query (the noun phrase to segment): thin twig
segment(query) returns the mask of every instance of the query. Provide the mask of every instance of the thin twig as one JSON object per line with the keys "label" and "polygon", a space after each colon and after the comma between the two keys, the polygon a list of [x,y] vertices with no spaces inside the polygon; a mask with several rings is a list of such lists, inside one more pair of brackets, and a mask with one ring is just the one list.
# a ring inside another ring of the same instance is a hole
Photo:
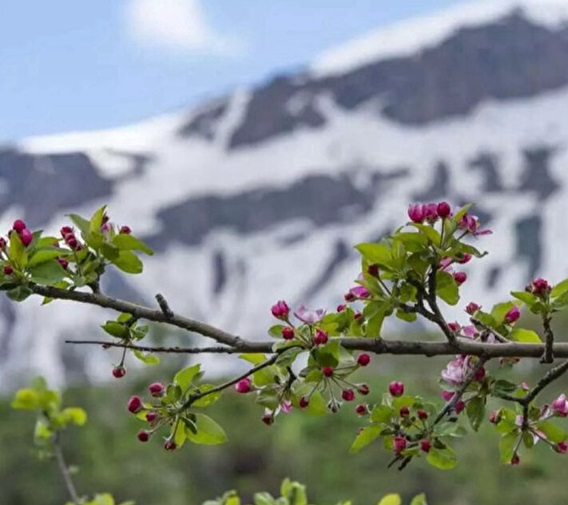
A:
{"label": "thin twig", "polygon": [[241,353],[242,351],[233,347],[221,346],[197,347],[180,347],[176,346],[172,347],[159,346],[157,347],[122,343],[109,341],[97,340],[65,340],[65,343],[76,344],[99,345],[105,349],[108,348],[120,348],[145,352],[156,353],[185,354],[204,354],[208,353],[227,354]]}
{"label": "thin twig", "polygon": [[191,407],[194,402],[213,393],[221,391],[230,387],[258,371],[263,369],[275,363],[279,356],[277,353],[268,359],[250,369],[246,372],[237,377],[223,383],[217,386],[197,394],[191,395],[186,402],[182,405],[181,410],[185,410]]}
{"label": "thin twig", "polygon": [[554,354],[553,350],[554,340],[554,334],[551,327],[551,316],[548,312],[542,315],[542,321],[544,330],[545,340],[545,348],[544,353],[541,359],[541,363],[552,363],[554,360]]}
{"label": "thin twig", "polygon": [[74,504],[79,505],[80,503],[80,498],[77,492],[68,467],[65,461],[59,438],[58,432],[53,439],[53,449],[56,460],[58,464],[59,469],[64,481],[69,494]]}

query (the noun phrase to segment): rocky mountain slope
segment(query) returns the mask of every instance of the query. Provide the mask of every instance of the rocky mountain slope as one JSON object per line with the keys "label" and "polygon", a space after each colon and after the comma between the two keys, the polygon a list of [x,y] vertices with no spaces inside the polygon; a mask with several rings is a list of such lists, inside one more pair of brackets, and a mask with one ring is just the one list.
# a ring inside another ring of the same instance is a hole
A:
{"label": "rocky mountain slope", "polygon": [[[56,231],[66,212],[88,213],[107,202],[114,221],[129,225],[157,251],[141,276],[124,278],[115,273],[108,283],[109,291],[150,304],[156,291],[165,294],[175,310],[259,339],[270,322],[269,306],[277,299],[333,308],[357,275],[358,257],[351,245],[377,238],[402,221],[409,202],[445,199],[455,204],[478,201],[477,214],[496,232],[478,245],[492,254],[467,268],[471,276],[464,288],[464,301],[503,299],[509,287],[521,288],[534,275],[545,275],[554,280],[568,275],[568,260],[563,246],[568,228],[563,218],[568,214],[568,4],[560,1],[519,0],[469,5],[361,38],[326,54],[301,73],[281,75],[194,109],[115,130],[29,139],[0,149],[0,226],[7,230],[15,217],[22,217],[32,226]],[[110,358],[99,350],[64,346],[63,337],[103,336],[97,327],[106,317],[100,311],[61,302],[40,308],[38,299],[15,305],[0,296],[0,384],[8,389],[34,370],[48,375],[54,381],[95,378],[108,374]]]}

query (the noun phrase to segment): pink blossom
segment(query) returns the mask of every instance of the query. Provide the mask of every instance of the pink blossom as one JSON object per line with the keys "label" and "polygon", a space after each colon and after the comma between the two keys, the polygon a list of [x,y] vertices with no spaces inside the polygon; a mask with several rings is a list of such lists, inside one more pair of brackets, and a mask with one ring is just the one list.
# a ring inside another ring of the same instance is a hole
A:
{"label": "pink blossom", "polygon": [[323,345],[327,343],[328,341],[328,334],[324,331],[318,328],[315,335],[313,340],[316,345]]}
{"label": "pink blossom", "polygon": [[452,322],[448,323],[448,328],[454,333],[456,333],[460,331],[461,327],[458,322]]}
{"label": "pink blossom", "polygon": [[451,257],[447,257],[440,260],[439,267],[439,269],[443,271],[451,271],[450,265],[455,261]]}
{"label": "pink blossom", "polygon": [[457,284],[460,285],[464,283],[467,279],[467,274],[464,272],[455,272],[453,275],[453,277]]}
{"label": "pink blossom", "polygon": [[562,394],[552,402],[551,407],[555,414],[561,417],[568,417],[568,402],[565,394]]}
{"label": "pink blossom", "polygon": [[[476,329],[474,325],[468,325],[462,327],[462,331],[464,336],[470,338],[474,338],[478,336],[479,334],[478,330]],[[495,342],[491,342],[489,343],[494,343]],[[488,341],[489,342],[489,338]]]}
{"label": "pink blossom", "polygon": [[520,317],[521,313],[519,307],[515,305],[505,314],[504,319],[506,323],[511,324],[515,323]]}
{"label": "pink blossom", "polygon": [[424,217],[426,221],[427,221],[431,223],[435,222],[438,218],[438,214],[437,205],[433,203],[431,203],[423,206]]}
{"label": "pink blossom", "polygon": [[362,286],[356,286],[352,288],[349,291],[355,298],[362,299],[368,298],[370,296],[370,292],[369,291],[366,287]]}
{"label": "pink blossom", "polygon": [[555,447],[555,451],[561,454],[566,454],[568,451],[568,445],[566,441],[561,441],[563,442],[559,442]]}
{"label": "pink blossom", "polygon": [[479,221],[477,217],[471,215],[465,214],[462,218],[458,224],[459,227],[470,233],[474,236],[490,234],[493,232],[488,229],[483,230],[479,229]]}
{"label": "pink blossom", "polygon": [[466,253],[462,256],[464,257],[460,260],[458,260],[458,263],[462,264],[466,264],[467,263],[472,259],[472,255],[468,253]]}
{"label": "pink blossom", "polygon": [[280,409],[282,413],[288,414],[291,412],[292,408],[292,402],[288,400],[284,400],[280,405]]}
{"label": "pink blossom", "polygon": [[307,308],[303,305],[302,305],[293,313],[298,319],[307,324],[314,324],[320,321],[324,316],[326,312],[324,309],[320,309],[312,310]]}
{"label": "pink blossom", "polygon": [[446,368],[441,372],[442,378],[447,382],[451,384],[457,385],[463,383],[468,373],[469,369],[467,359],[460,355],[454,360],[447,364]]}
{"label": "pink blossom", "polygon": [[442,397],[444,401],[448,402],[449,401],[453,398],[454,394],[454,393],[450,391],[442,390],[441,393],[441,397]]}

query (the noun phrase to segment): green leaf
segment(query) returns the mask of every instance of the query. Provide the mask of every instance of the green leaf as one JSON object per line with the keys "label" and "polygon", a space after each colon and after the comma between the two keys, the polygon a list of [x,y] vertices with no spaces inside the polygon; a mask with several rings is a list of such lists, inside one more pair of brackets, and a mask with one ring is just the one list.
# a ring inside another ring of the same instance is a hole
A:
{"label": "green leaf", "polygon": [[427,503],[425,494],[421,494],[414,497],[411,502],[410,505],[428,505]]}
{"label": "green leaf", "polygon": [[51,260],[55,260],[56,258],[66,256],[66,252],[58,248],[52,247],[47,248],[36,249],[29,259],[28,266],[31,267]]}
{"label": "green leaf", "polygon": [[457,459],[455,454],[453,450],[449,447],[445,447],[444,449],[439,449],[432,447],[428,453],[426,459],[428,463],[436,468],[443,470],[447,470],[451,469],[455,467],[457,463]]}
{"label": "green leaf", "polygon": [[176,425],[175,430],[173,434],[173,438],[174,442],[178,448],[181,448],[184,444],[187,438],[188,438],[187,434],[192,432],[186,426],[184,422],[178,421]]}
{"label": "green leaf", "polygon": [[135,349],[134,348],[133,353],[137,359],[138,359],[144,363],[150,365],[155,365],[160,363],[160,361],[159,357],[155,355],[148,352],[145,352]]}
{"label": "green leaf", "polygon": [[106,205],[105,205],[95,211],[90,220],[89,225],[89,233],[96,233],[100,232],[101,227],[103,223],[103,219],[106,209]]}
{"label": "green leaf", "polygon": [[355,247],[368,262],[372,264],[376,264],[380,267],[388,270],[392,270],[392,261],[393,261],[391,248],[387,245],[383,243],[362,243]]}
{"label": "green leaf", "polygon": [[418,223],[411,223],[412,227],[413,226],[423,233],[434,245],[439,247],[441,242],[441,237],[439,232],[435,229],[432,226]]}
{"label": "green leaf", "polygon": [[177,372],[174,377],[173,383],[179,386],[181,390],[185,392],[191,384],[194,379],[200,375],[201,371],[201,364],[197,364],[185,368]]}
{"label": "green leaf", "polygon": [[[222,391],[216,391],[218,392],[211,393],[193,402],[191,406],[201,408],[207,407],[213,404],[218,401],[222,394]],[[199,392],[203,393],[208,391],[214,388],[215,386],[211,384],[201,384],[199,387]]]}
{"label": "green leaf", "polygon": [[74,214],[69,214],[69,217],[80,231],[83,237],[84,238],[88,237],[90,230],[90,225],[89,221],[78,215]]}
{"label": "green leaf", "polygon": [[371,424],[360,431],[357,435],[349,451],[351,453],[356,453],[379,437],[383,431],[383,427],[377,424]]}
{"label": "green leaf", "polygon": [[222,427],[219,425],[212,419],[204,414],[196,413],[195,416],[195,424],[197,431],[196,435],[188,429],[186,431],[187,438],[192,442],[197,444],[212,445],[220,444],[226,442],[227,437]]}
{"label": "green leaf", "polygon": [[371,413],[371,421],[378,423],[390,423],[391,419],[394,414],[394,409],[386,405],[379,405],[374,407]]}
{"label": "green leaf", "polygon": [[114,265],[125,273],[138,274],[143,271],[143,266],[142,262],[133,252],[129,251],[120,251],[119,256],[111,261]]}
{"label": "green leaf", "polygon": [[32,290],[26,286],[18,286],[12,289],[11,289],[6,292],[6,296],[12,300],[12,301],[19,302],[23,301],[33,294]]}
{"label": "green leaf", "polygon": [[87,421],[87,414],[84,409],[76,407],[70,407],[72,408],[67,408],[62,411],[62,413],[68,422],[72,423],[79,426],[83,426]]}
{"label": "green leaf", "polygon": [[112,242],[118,249],[123,250],[134,250],[143,252],[149,255],[153,255],[154,253],[152,249],[142,242],[130,234],[120,233],[113,237]]}
{"label": "green leaf", "polygon": [[116,321],[108,321],[100,327],[107,333],[112,336],[116,338],[125,339],[129,337],[130,331],[126,325]]}
{"label": "green leaf", "polygon": [[459,289],[457,284],[452,275],[447,272],[442,271],[438,271],[436,275],[436,295],[444,301],[450,305],[456,305],[459,300]]}
{"label": "green leaf", "polygon": [[484,398],[479,396],[475,396],[468,401],[466,409],[466,412],[471,426],[474,431],[478,431],[481,424],[485,417],[485,403]]}
{"label": "green leaf", "polygon": [[501,463],[510,464],[514,454],[514,450],[518,440],[518,435],[516,430],[507,434],[502,437],[499,443],[499,447],[500,459]]}
{"label": "green leaf", "polygon": [[553,298],[555,298],[562,295],[567,292],[568,292],[568,279],[565,279],[554,286],[551,291],[550,296]]}
{"label": "green leaf", "polygon": [[521,328],[515,328],[509,333],[508,338],[511,340],[522,343],[543,343],[540,337],[535,331]]}
{"label": "green leaf", "polygon": [[9,238],[9,259],[21,268],[26,267],[28,258],[26,249],[21,241],[18,234],[15,232],[11,232]]}
{"label": "green leaf", "polygon": [[402,501],[400,495],[396,494],[390,494],[386,495],[379,501],[377,505],[401,505]]}
{"label": "green leaf", "polygon": [[539,301],[539,300],[534,294],[524,291],[513,291],[515,292],[511,292],[511,295],[517,299],[527,304],[529,307],[533,305]]}
{"label": "green leaf", "polygon": [[11,407],[15,409],[28,410],[36,410],[39,406],[39,394],[35,390],[31,389],[21,389],[17,391],[17,392],[13,401],[12,402]]}
{"label": "green leaf", "polygon": [[493,385],[493,394],[497,396],[501,394],[509,394],[515,391],[518,387],[515,383],[502,379],[498,379]]}
{"label": "green leaf", "polygon": [[542,421],[536,424],[537,429],[545,434],[548,440],[555,443],[559,443],[565,441],[568,435],[564,430],[560,428],[550,421]]}
{"label": "green leaf", "polygon": [[239,358],[249,362],[255,366],[260,364],[267,360],[265,354],[259,353],[253,353],[251,354],[241,354],[240,353]]}
{"label": "green leaf", "polygon": [[51,260],[36,264],[28,269],[31,276],[31,281],[43,285],[52,286],[62,281],[68,275],[65,269],[55,260]]}

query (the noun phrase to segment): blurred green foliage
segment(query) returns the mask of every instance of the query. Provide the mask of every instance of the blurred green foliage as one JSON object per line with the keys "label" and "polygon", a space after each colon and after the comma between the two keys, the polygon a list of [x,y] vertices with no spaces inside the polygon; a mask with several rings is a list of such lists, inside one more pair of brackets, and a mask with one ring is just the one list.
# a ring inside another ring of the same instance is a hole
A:
{"label": "blurred green foliage", "polygon": [[[347,453],[357,430],[363,424],[353,410],[354,404],[346,404],[338,414],[319,417],[310,417],[294,411],[289,415],[280,415],[273,426],[265,426],[260,420],[262,409],[245,396],[227,392],[224,400],[211,408],[211,414],[223,424],[229,438],[228,444],[214,447],[189,446],[174,452],[163,451],[159,439],[142,444],[135,439],[140,423],[125,410],[129,395],[142,392],[150,381],[170,379],[173,370],[161,365],[144,371],[152,376],[133,376],[109,383],[106,387],[73,388],[64,393],[64,403],[80,406],[89,413],[89,422],[83,427],[66,431],[63,444],[68,462],[81,468],[74,478],[80,493],[109,492],[119,501],[132,499],[139,505],[194,505],[221,495],[229,489],[237,489],[244,501],[251,500],[254,493],[261,490],[277,493],[284,476],[307,484],[311,501],[324,505],[350,499],[354,505],[374,505],[385,493],[397,492],[407,501],[420,492],[425,492],[431,505],[500,505],[506,495],[506,503],[542,503],[545,495],[547,503],[563,503],[565,498],[563,475],[567,456],[557,455],[544,446],[521,455],[521,465],[515,468],[498,464],[498,434],[486,422],[476,437],[467,437],[458,446],[459,463],[456,469],[448,472],[431,469],[423,462],[414,462],[402,472],[387,468],[390,455],[372,445],[357,454]],[[61,505],[67,501],[66,492],[55,464],[34,457],[33,438],[34,419],[11,408],[7,398],[0,402],[0,447],[0,503],[12,505]],[[386,390],[388,381],[394,379],[406,381],[407,390],[435,398],[440,394],[436,378],[447,359],[393,358],[377,357],[366,372],[371,388],[370,399]],[[562,380],[544,395],[550,400],[562,389]]]}

